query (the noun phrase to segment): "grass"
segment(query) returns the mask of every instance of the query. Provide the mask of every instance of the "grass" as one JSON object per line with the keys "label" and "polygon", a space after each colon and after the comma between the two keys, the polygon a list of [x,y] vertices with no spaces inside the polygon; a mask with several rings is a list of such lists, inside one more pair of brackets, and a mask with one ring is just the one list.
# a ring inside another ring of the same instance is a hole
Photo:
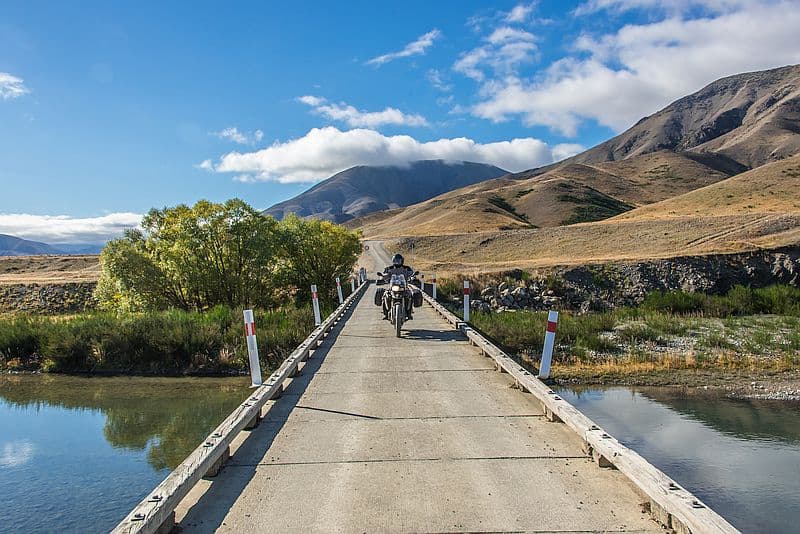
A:
{"label": "grass", "polygon": [[[715,296],[675,292],[650,294],[641,306],[634,308],[621,308],[608,312],[584,314],[560,313],[554,359],[561,367],[556,373],[560,376],[585,376],[591,372],[619,374],[657,372],[678,369],[768,369],[778,371],[799,368],[800,362],[800,290],[790,286],[778,286],[756,289],[737,286],[725,295]],[[524,361],[537,362],[542,349],[547,312],[520,310],[512,313],[471,312],[470,323],[510,353],[517,354]]]}
{"label": "grass", "polygon": [[[40,370],[48,372],[154,374],[204,373],[215,374],[237,372],[247,369],[248,363],[241,311],[219,306],[205,312],[189,312],[176,310],[135,314],[89,313],[65,317],[44,317],[17,314],[0,318],[0,370]],[[290,308],[271,311],[256,311],[257,332],[262,366],[267,369],[274,369],[313,329],[313,317],[310,307]]]}

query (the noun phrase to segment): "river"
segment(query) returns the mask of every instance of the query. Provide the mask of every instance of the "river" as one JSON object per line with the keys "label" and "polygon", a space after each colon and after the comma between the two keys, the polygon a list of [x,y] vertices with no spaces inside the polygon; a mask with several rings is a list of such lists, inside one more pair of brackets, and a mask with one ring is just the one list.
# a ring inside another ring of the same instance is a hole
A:
{"label": "river", "polygon": [[586,415],[623,443],[633,449],[696,495],[743,532],[792,533],[800,531],[800,404],[772,401],[731,399],[696,390],[677,388],[608,388],[560,389],[559,393]]}
{"label": "river", "polygon": [[[0,492],[4,502],[0,509],[0,532],[107,532],[178,464],[248,393],[248,378],[145,378],[137,377],[87,378],[53,375],[0,375]],[[775,402],[734,400],[676,388],[611,388],[560,389],[561,394],[604,428],[696,494],[744,532],[797,532],[800,524],[800,405]]]}
{"label": "river", "polygon": [[0,375],[0,494],[4,498],[0,510],[0,532],[106,532],[112,528],[208,435],[248,394],[249,378],[147,378],[137,377],[87,378],[56,375]]}

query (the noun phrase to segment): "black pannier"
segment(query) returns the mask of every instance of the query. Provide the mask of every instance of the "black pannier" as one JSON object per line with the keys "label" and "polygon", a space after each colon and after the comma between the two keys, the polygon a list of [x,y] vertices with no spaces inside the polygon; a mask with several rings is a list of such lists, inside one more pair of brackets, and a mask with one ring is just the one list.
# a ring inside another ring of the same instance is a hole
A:
{"label": "black pannier", "polygon": [[413,293],[413,306],[418,308],[422,306],[423,302],[423,296],[421,291],[417,290],[416,289]]}
{"label": "black pannier", "polygon": [[374,300],[374,304],[377,306],[381,306],[385,289],[386,288],[377,288],[375,293]]}

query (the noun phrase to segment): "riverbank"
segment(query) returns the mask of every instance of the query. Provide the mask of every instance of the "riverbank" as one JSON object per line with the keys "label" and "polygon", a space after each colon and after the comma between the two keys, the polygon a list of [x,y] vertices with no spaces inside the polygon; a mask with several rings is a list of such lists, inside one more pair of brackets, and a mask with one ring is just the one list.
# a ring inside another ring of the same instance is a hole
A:
{"label": "riverbank", "polygon": [[[553,360],[552,378],[559,384],[665,386],[680,386],[718,390],[730,396],[754,398],[800,399],[800,290],[791,286],[774,286],[758,289],[737,286],[724,295],[674,292],[649,294],[639,306],[620,308],[604,312],[579,313],[562,310],[559,318]],[[470,318],[470,324],[533,370],[538,366],[547,318],[547,312],[524,310],[497,312],[474,310]]]}
{"label": "riverbank", "polygon": [[[88,375],[191,376],[230,376],[245,373],[249,367],[241,310],[218,306],[204,312],[191,312],[176,310],[141,313],[86,313],[68,316],[46,316],[23,314],[0,316],[0,372],[37,372]],[[299,307],[286,306],[275,310],[255,310],[262,371],[271,372],[315,328],[311,306]]]}

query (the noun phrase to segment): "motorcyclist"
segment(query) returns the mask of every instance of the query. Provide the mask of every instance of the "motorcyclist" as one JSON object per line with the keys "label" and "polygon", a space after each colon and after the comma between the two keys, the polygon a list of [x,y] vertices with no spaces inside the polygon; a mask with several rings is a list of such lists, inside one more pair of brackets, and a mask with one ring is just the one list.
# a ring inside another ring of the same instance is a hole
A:
{"label": "motorcyclist", "polygon": [[[392,265],[386,267],[383,272],[384,281],[389,281],[392,275],[396,274],[403,275],[409,282],[416,272],[410,267],[405,265],[403,256],[397,252],[392,259]],[[407,299],[406,316],[406,320],[413,320],[413,294],[416,290],[410,285],[406,287],[409,292],[409,298]],[[389,305],[389,296],[388,291],[384,296],[382,304],[383,316],[383,320],[388,320]]]}

